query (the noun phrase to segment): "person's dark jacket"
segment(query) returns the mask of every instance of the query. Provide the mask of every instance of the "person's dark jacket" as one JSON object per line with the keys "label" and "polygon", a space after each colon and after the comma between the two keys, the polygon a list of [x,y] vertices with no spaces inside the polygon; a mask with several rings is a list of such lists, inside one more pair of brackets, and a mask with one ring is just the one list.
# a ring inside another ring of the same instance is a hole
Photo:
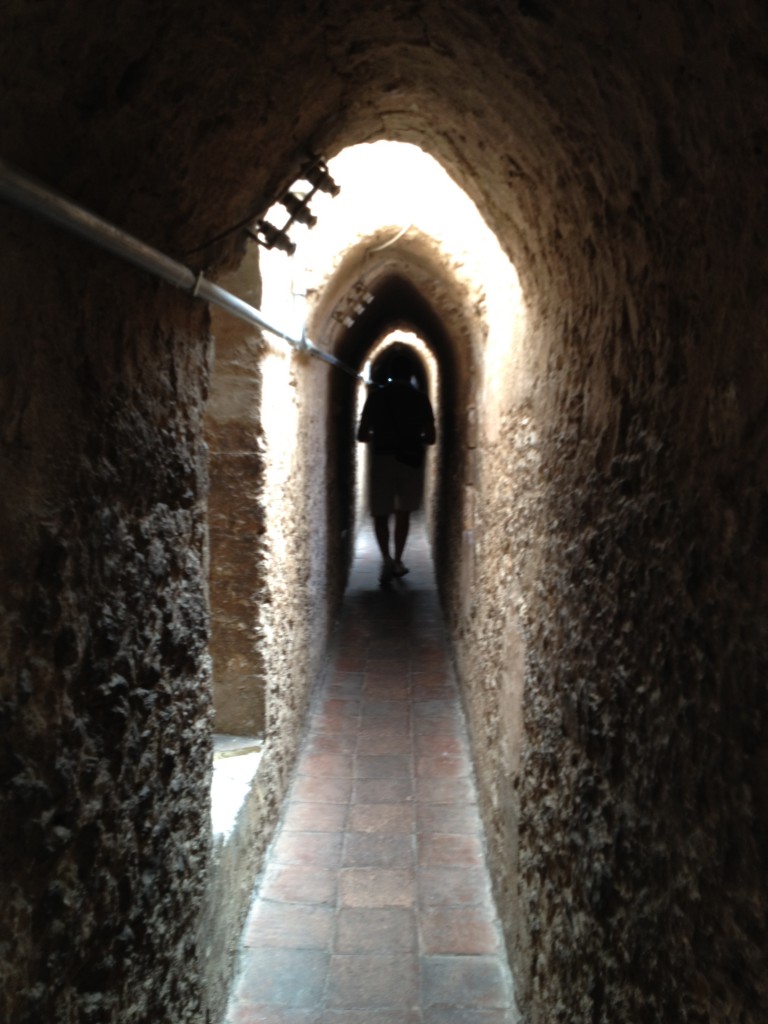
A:
{"label": "person's dark jacket", "polygon": [[392,454],[396,460],[412,466],[421,466],[424,458],[424,445],[435,443],[435,426],[432,408],[427,396],[404,380],[393,380],[369,394],[362,413],[357,440],[371,443],[374,452]]}

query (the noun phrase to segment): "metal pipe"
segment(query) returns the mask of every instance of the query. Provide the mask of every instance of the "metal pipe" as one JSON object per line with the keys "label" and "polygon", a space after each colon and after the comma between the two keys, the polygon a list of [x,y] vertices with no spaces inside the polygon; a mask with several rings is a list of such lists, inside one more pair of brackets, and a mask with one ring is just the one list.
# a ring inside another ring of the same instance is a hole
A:
{"label": "metal pipe", "polygon": [[405,235],[412,225],[411,223],[402,228],[395,236],[382,244],[368,249],[368,253],[376,253],[384,250],[394,244]]}
{"label": "metal pipe", "polygon": [[368,382],[364,376],[356,371],[350,366],[331,354],[324,351],[316,347],[309,339],[305,339],[305,345],[306,349],[310,354],[323,361],[345,372],[367,384]]}
{"label": "metal pipe", "polygon": [[201,273],[195,280],[194,295],[220,307],[240,319],[260,327],[279,337],[298,349],[302,349],[306,347],[304,339],[284,332],[264,318],[259,310],[207,279]]}
{"label": "metal pipe", "polygon": [[299,338],[283,331],[265,319],[259,310],[183,265],[31,178],[11,167],[7,162],[0,160],[0,198],[51,221],[184,291],[220,307],[236,317],[266,330],[300,350],[305,350],[326,362],[362,379],[360,374],[343,362],[317,348],[303,336]]}
{"label": "metal pipe", "polygon": [[193,291],[195,284],[195,275],[192,271],[117,228],[101,218],[11,167],[4,161],[0,161],[0,196],[15,205],[41,216],[144,269],[183,290]]}

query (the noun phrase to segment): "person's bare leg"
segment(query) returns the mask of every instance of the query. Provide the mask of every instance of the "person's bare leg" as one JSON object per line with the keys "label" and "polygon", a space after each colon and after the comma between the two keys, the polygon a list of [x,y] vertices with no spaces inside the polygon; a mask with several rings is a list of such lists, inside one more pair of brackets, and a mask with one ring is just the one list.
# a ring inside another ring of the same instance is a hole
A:
{"label": "person's bare leg", "polygon": [[383,516],[374,516],[374,529],[377,542],[382,556],[386,562],[389,558],[389,527],[388,522],[389,518],[388,514]]}
{"label": "person's bare leg", "polygon": [[410,511],[399,510],[395,512],[395,525],[394,536],[395,550],[394,557],[396,561],[400,561],[406,544],[409,530]]}

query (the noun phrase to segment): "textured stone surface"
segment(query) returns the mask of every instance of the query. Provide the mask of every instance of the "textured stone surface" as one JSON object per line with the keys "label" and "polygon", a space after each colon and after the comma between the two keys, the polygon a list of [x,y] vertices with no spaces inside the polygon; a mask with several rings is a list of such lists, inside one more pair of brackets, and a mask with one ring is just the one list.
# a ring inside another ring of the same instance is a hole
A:
{"label": "textured stone surface", "polygon": [[[216,312],[212,318],[215,352],[206,421],[211,481],[209,498],[210,582],[215,727],[218,732],[264,736],[264,749],[257,778],[239,818],[236,840],[215,853],[200,934],[206,951],[205,984],[209,1010],[215,1020],[223,1012],[229,976],[251,889],[278,814],[302,732],[310,689],[320,672],[344,573],[344,559],[327,550],[325,523],[329,520],[326,457],[332,425],[324,414],[327,368],[314,365],[297,368],[285,344],[266,341],[250,326]],[[260,274],[256,252],[251,252],[236,271],[225,276],[222,285],[258,307]]]}
{"label": "textured stone surface", "polygon": [[[211,319],[215,343],[210,394],[206,409],[206,440],[208,444],[210,485],[208,516],[210,544],[209,584],[212,619],[213,692],[217,732],[249,736],[262,736],[265,728],[265,657],[263,632],[260,628],[260,608],[266,598],[267,568],[265,549],[264,465],[265,449],[260,413],[262,391],[261,366],[264,348],[259,330],[216,309]],[[258,308],[260,304],[260,273],[255,252],[235,272],[225,276],[220,285]]]}
{"label": "textured stone surface", "polygon": [[[115,305],[103,301],[98,262],[58,250],[55,238],[40,252],[41,236],[32,228],[28,245],[14,244],[5,277],[17,296],[24,294],[23,275],[33,266],[47,281],[29,316],[36,372],[15,378],[25,393],[22,414],[4,437],[2,527],[3,754],[2,758],[3,1018],[16,1021],[162,1020],[168,1004],[200,1009],[195,930],[209,844],[208,771],[210,756],[209,667],[204,565],[206,472],[199,439],[206,374],[203,317],[185,304],[159,300],[129,273],[112,278],[128,306],[141,310],[129,329]],[[13,323],[4,330],[4,353],[28,362],[30,341]],[[46,365],[38,357],[47,336],[56,357]],[[162,370],[152,362],[162,351]]]}
{"label": "textured stone surface", "polygon": [[[439,566],[478,757],[478,772],[497,890],[525,1012],[531,1022],[760,1022],[767,1016],[765,903],[766,439],[766,7],[760,0],[736,0],[725,8],[680,0],[475,3],[394,1],[380,12],[350,2],[125,3],[107,13],[49,1],[3,5],[1,37],[3,156],[199,269],[237,266],[244,238],[232,228],[266,209],[307,156],[382,136],[412,141],[434,154],[475,199],[517,265],[529,307],[525,340],[513,349],[494,423],[483,422],[483,335],[452,330],[483,310],[422,317],[445,376]],[[0,465],[3,862],[3,1013],[9,1020],[198,1022],[203,1017],[195,937],[205,878],[210,727],[203,426],[209,327],[202,308],[14,211],[4,210],[0,231]],[[267,741],[275,748],[275,798],[284,784],[345,557],[338,558],[343,509],[324,499],[324,472],[343,482],[344,460],[324,461],[347,404],[324,390],[325,368],[296,366],[299,449],[286,468],[281,507],[263,541],[276,572],[263,625],[278,631],[265,675]],[[449,270],[427,257],[419,285],[431,302],[452,293]],[[467,405],[478,408],[478,445],[469,447]],[[392,290],[377,322],[398,320]],[[387,254],[408,278],[413,254]]]}

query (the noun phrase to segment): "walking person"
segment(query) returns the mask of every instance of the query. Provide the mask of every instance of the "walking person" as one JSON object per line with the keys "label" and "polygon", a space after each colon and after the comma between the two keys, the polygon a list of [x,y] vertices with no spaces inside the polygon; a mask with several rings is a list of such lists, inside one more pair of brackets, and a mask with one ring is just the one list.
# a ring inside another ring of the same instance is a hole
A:
{"label": "walking person", "polygon": [[[402,559],[408,535],[411,514],[420,507],[423,493],[425,446],[434,444],[436,439],[434,416],[428,397],[411,383],[413,362],[402,345],[392,356],[388,364],[388,379],[384,385],[371,391],[364,406],[357,435],[357,441],[369,444],[369,505],[374,524],[375,535],[383,559],[379,582],[383,585],[409,572]],[[393,552],[390,556],[390,539],[389,518],[393,513],[395,518]]]}

